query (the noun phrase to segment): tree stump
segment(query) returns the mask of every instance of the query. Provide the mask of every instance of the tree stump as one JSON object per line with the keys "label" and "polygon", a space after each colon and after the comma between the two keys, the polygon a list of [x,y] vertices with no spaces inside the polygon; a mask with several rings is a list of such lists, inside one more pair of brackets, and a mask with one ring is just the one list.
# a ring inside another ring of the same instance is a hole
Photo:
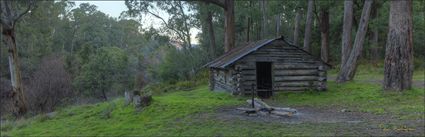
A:
{"label": "tree stump", "polygon": [[135,95],[133,98],[133,103],[136,108],[140,108],[142,103],[142,100],[140,96],[139,95]]}
{"label": "tree stump", "polygon": [[132,101],[133,103],[133,94],[127,91],[125,93],[125,106],[129,105]]}
{"label": "tree stump", "polygon": [[150,95],[145,95],[141,97],[141,106],[144,107],[149,106],[150,105],[152,100],[152,96]]}

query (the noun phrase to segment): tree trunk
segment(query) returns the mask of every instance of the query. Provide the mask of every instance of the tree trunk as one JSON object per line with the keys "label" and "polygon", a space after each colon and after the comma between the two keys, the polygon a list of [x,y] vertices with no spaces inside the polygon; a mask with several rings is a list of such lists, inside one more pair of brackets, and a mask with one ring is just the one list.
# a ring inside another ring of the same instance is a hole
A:
{"label": "tree trunk", "polygon": [[227,52],[231,50],[234,47],[235,43],[235,24],[234,7],[234,0],[225,0],[225,38],[224,42],[225,48],[225,52]]}
{"label": "tree trunk", "polygon": [[347,60],[342,66],[338,75],[337,80],[338,83],[342,83],[353,79],[354,76],[357,68],[357,63],[358,59],[361,54],[367,30],[370,13],[373,2],[373,0],[365,0],[365,4],[364,4],[358,30],[355,39],[354,46]]}
{"label": "tree trunk", "polygon": [[320,21],[321,39],[321,59],[325,62],[329,62],[329,27],[329,14],[328,9],[321,9],[320,14]]}
{"label": "tree trunk", "polygon": [[276,37],[279,37],[280,36],[280,32],[281,18],[280,14],[276,15]]}
{"label": "tree trunk", "polygon": [[246,37],[247,35],[246,39],[246,42],[249,42],[250,40],[250,35],[251,21],[251,17],[248,17],[247,26],[247,30],[246,34],[247,32]]}
{"label": "tree trunk", "polygon": [[[247,36],[246,41],[249,42],[250,40],[250,34],[252,23],[252,18],[251,20],[252,15],[249,15],[248,19],[247,20],[247,35],[246,33]],[[251,9],[252,5],[252,2],[251,1],[247,1],[249,2],[249,6]]]}
{"label": "tree trunk", "polygon": [[393,90],[400,91],[410,89],[412,84],[413,66],[413,49],[412,8],[412,0],[401,0],[399,1],[391,1],[390,6],[389,29],[387,40],[386,51],[384,65],[384,85],[383,83],[384,90]]}
{"label": "tree trunk", "polygon": [[2,25],[2,31],[3,29],[2,36],[3,36],[2,40],[4,44],[4,45],[8,46],[8,50],[9,54],[8,58],[9,64],[10,77],[13,90],[13,95],[12,97],[15,102],[14,103],[14,112],[16,116],[20,116],[25,113],[26,113],[27,109],[27,105],[24,92],[22,86],[22,82],[20,69],[19,65],[18,54],[16,44],[16,37],[14,27],[14,25],[10,25],[13,27],[9,28],[5,27],[5,25]]}
{"label": "tree trunk", "polygon": [[294,36],[293,43],[295,46],[299,46],[299,38],[300,30],[301,16],[302,12],[301,14],[301,10],[299,7],[296,12],[295,22],[294,31]]}
{"label": "tree trunk", "polygon": [[345,64],[350,53],[352,48],[351,37],[353,22],[353,0],[345,0],[344,5],[344,11],[343,28],[342,39],[341,58],[341,67]]}
{"label": "tree trunk", "polygon": [[207,20],[206,18],[208,25],[208,29],[210,44],[210,57],[213,58],[214,58],[216,54],[215,52],[216,48],[215,37],[213,25],[212,19],[212,15],[211,11],[208,11],[207,16]]}
{"label": "tree trunk", "polygon": [[[379,33],[377,26],[374,26],[374,28],[372,28],[370,36],[370,46],[371,44],[370,50],[370,54],[371,60],[374,66],[378,66],[377,65],[379,58],[379,45],[378,41]],[[371,12],[371,18],[372,20],[376,20],[378,17],[378,6],[376,1],[373,5]]]}
{"label": "tree trunk", "polygon": [[261,39],[267,38],[266,37],[266,33],[267,29],[266,31],[267,20],[266,15],[267,17],[266,8],[266,0],[261,0],[260,3],[260,7],[262,15],[261,22],[261,37],[260,35]]}
{"label": "tree trunk", "polygon": [[303,50],[304,49],[306,51],[311,53],[310,45],[311,35],[313,19],[313,14],[314,0],[309,0],[308,3],[307,15],[305,31],[304,44]]}

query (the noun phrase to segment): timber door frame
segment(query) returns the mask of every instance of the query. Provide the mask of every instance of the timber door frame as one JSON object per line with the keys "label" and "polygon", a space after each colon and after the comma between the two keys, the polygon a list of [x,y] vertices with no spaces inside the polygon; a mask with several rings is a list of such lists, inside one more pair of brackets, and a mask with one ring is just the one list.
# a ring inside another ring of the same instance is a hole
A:
{"label": "timber door frame", "polygon": [[[261,90],[270,90],[264,92],[269,92],[271,93],[266,93],[265,98],[267,98],[273,96],[274,86],[274,63],[271,61],[258,61],[256,62],[255,63],[255,72],[256,84],[257,96],[260,96],[258,91]],[[258,73],[259,69],[258,69],[259,64],[267,64],[267,68],[269,69],[270,73],[269,79],[270,83],[269,87],[266,88],[268,89],[260,89],[259,86],[260,86],[259,81],[259,77]],[[270,95],[267,95],[268,94]]]}

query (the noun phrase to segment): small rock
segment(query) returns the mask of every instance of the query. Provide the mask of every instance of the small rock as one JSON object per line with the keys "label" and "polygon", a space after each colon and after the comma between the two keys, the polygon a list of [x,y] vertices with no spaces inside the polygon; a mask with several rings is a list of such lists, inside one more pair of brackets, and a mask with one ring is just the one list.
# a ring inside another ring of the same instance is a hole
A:
{"label": "small rock", "polygon": [[250,113],[252,114],[248,114],[248,116],[253,117],[257,117],[259,115],[255,113]]}
{"label": "small rock", "polygon": [[49,112],[51,113],[47,113],[46,115],[48,118],[52,118],[56,116],[57,113],[55,112]]}
{"label": "small rock", "polygon": [[134,104],[136,108],[141,107],[141,97],[139,95],[135,95],[133,98],[133,104]]}
{"label": "small rock", "polygon": [[130,104],[133,100],[133,96],[132,93],[131,93],[127,91],[125,93],[125,104],[126,106]]}
{"label": "small rock", "polygon": [[351,110],[346,109],[342,109],[341,112],[351,112]]}

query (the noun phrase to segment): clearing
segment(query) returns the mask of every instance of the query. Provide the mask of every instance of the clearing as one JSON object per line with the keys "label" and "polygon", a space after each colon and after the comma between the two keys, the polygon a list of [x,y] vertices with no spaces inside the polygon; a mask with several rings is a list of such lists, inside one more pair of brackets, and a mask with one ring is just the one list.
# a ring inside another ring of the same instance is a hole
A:
{"label": "clearing", "polygon": [[[251,117],[236,110],[237,107],[246,106],[245,100],[249,97],[235,97],[225,93],[210,92],[206,84],[189,91],[177,91],[155,96],[152,105],[144,109],[140,112],[136,112],[132,106],[123,106],[123,99],[117,99],[113,101],[89,105],[76,106],[64,108],[50,114],[39,115],[35,117],[13,121],[1,121],[1,136],[23,136],[27,135],[40,136],[71,136],[84,135],[89,136],[96,135],[100,136],[104,135],[119,136],[127,135],[150,136],[198,136],[202,135],[217,136],[331,136],[339,135],[366,136],[388,135],[425,136],[424,130],[425,124],[424,88],[416,87],[411,90],[403,92],[383,92],[379,84],[362,81],[378,75],[360,72],[355,81],[344,84],[337,84],[332,81],[328,82],[328,92],[280,93],[265,101],[274,106],[297,108],[298,113],[291,117],[267,117],[261,116]],[[415,80],[423,79],[420,70],[419,75],[415,75]]]}

